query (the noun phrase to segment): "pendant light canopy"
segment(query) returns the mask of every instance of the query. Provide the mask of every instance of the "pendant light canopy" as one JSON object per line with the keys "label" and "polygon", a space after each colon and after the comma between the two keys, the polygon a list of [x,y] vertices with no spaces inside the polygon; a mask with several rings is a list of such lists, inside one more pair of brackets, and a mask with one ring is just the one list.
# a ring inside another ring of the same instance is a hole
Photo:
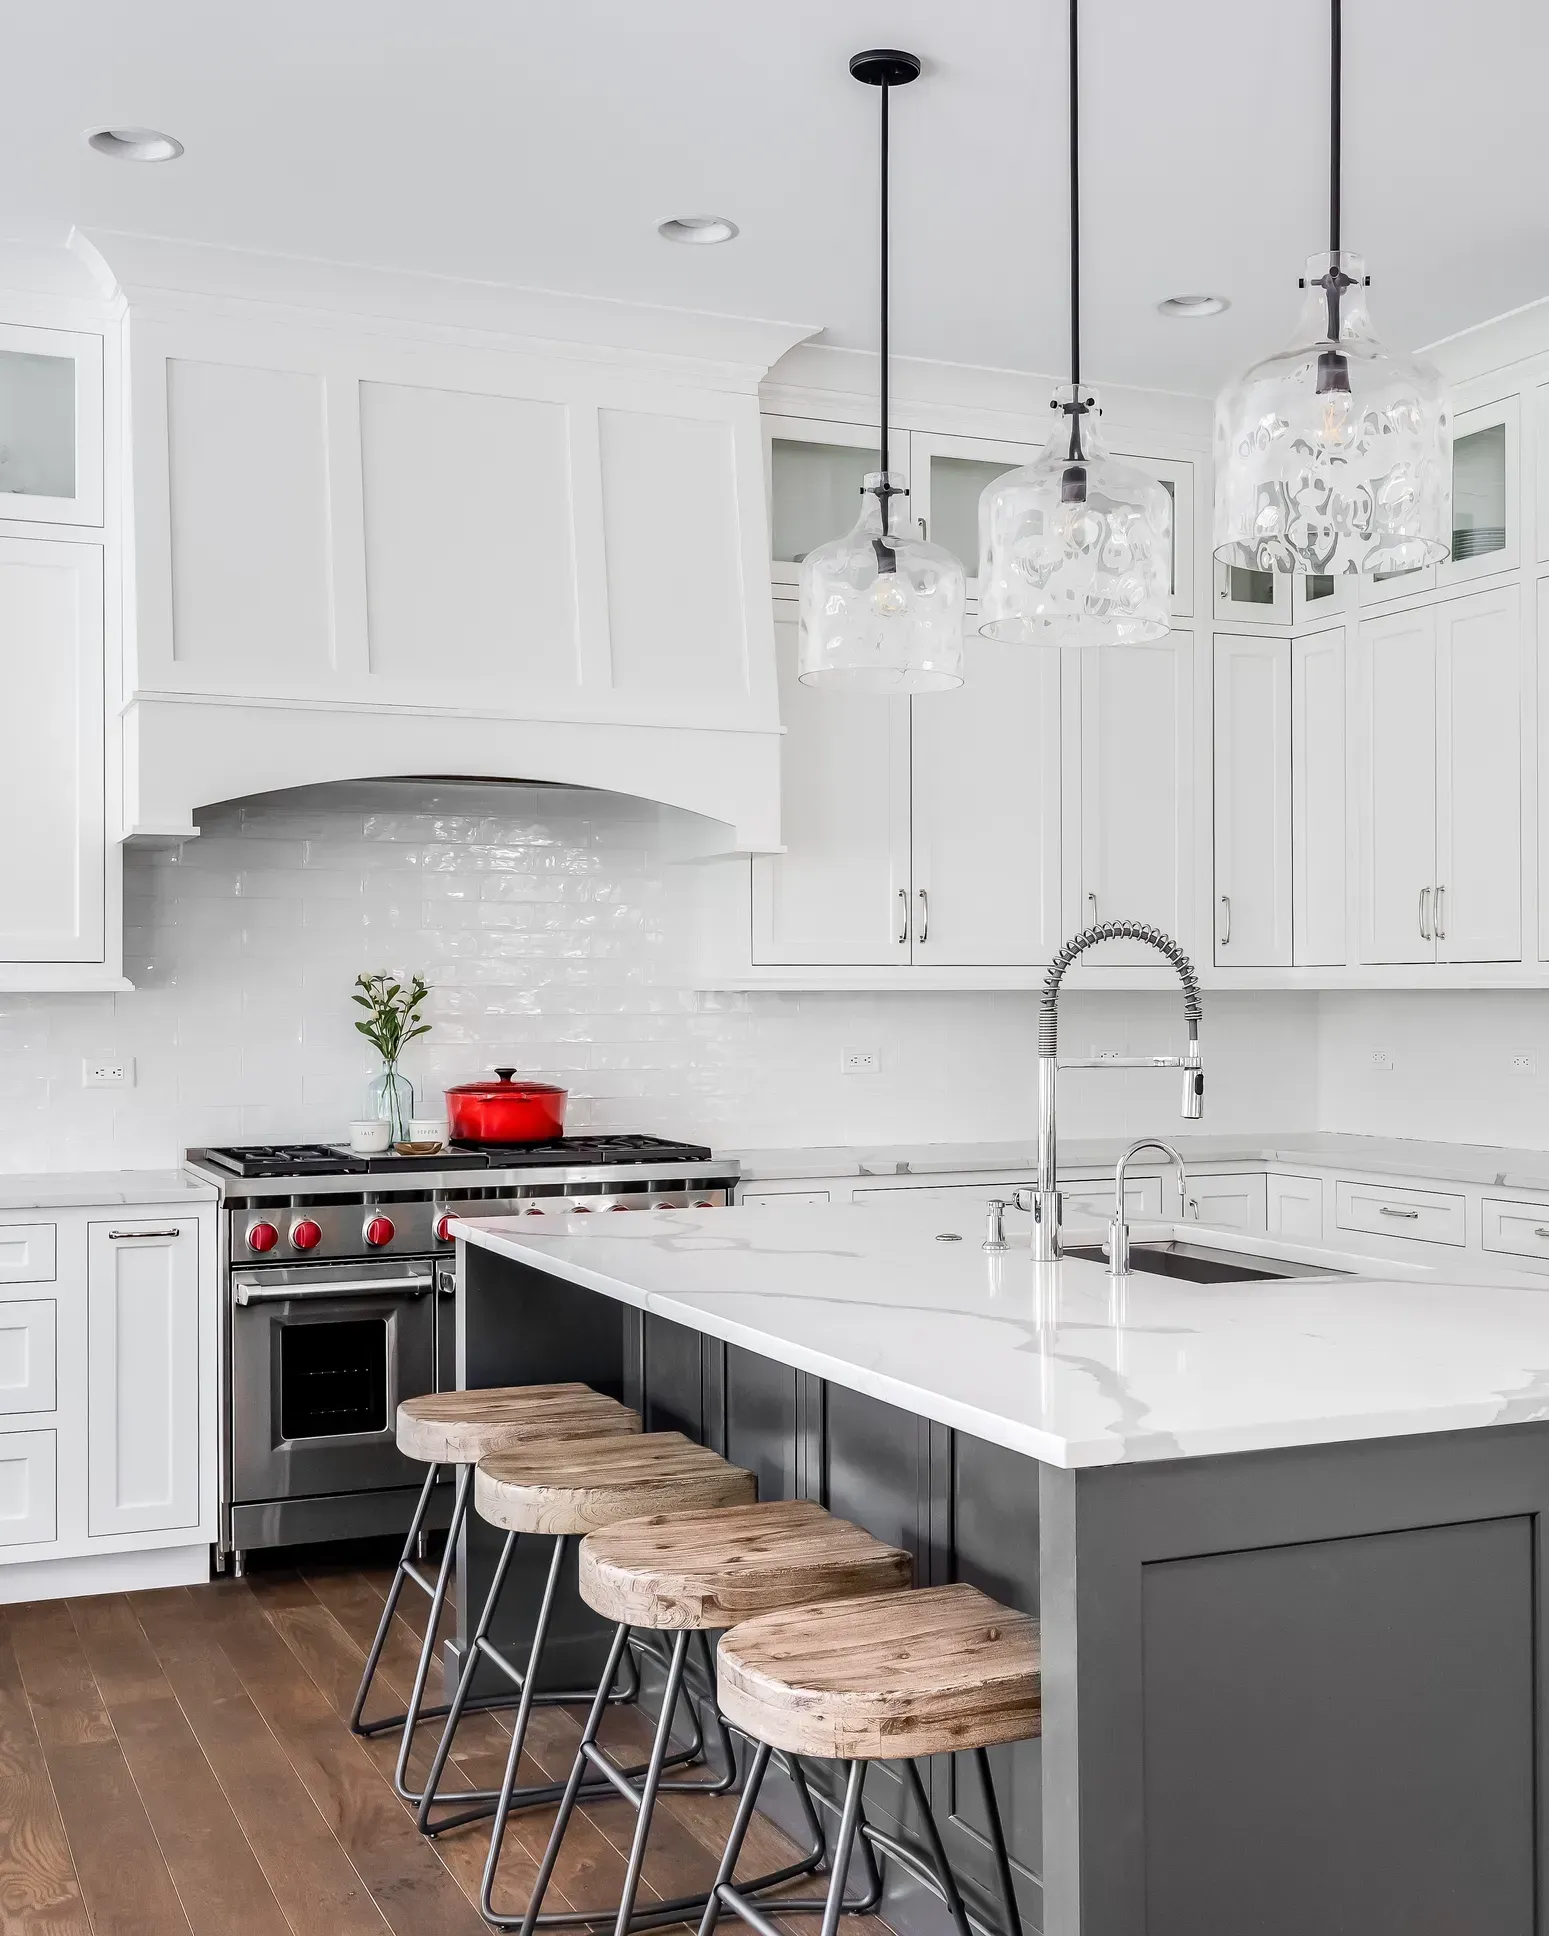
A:
{"label": "pendant light canopy", "polygon": [[981,634],[1013,643],[1070,647],[1155,641],[1168,633],[1172,548],[1172,500],[1161,482],[1110,454],[1097,430],[1098,397],[1080,375],[1078,4],[1069,0],[1069,113],[1071,381],[1051,399],[1059,421],[1038,459],[989,483],[979,500]]}
{"label": "pendant light canopy", "polygon": [[896,50],[874,50],[855,55],[848,66],[855,79],[880,89],[881,163],[880,222],[880,469],[864,477],[860,520],[848,534],[808,552],[800,567],[800,680],[833,690],[889,694],[938,691],[961,685],[966,584],[963,566],[950,552],[913,534],[904,479],[891,468],[889,402],[889,100],[891,88],[911,83],[921,71],[917,56]]}
{"label": "pendant light canopy", "polygon": [[1289,347],[1255,365],[1218,397],[1215,415],[1215,557],[1230,565],[1288,573],[1392,575],[1438,561],[1450,553],[1447,523],[1451,470],[1451,412],[1441,377],[1429,364],[1389,353],[1373,333],[1364,296],[1369,281],[1362,258],[1343,249],[1341,237],[1341,0],[1331,0],[1330,248],[1307,261],[1301,322]]}

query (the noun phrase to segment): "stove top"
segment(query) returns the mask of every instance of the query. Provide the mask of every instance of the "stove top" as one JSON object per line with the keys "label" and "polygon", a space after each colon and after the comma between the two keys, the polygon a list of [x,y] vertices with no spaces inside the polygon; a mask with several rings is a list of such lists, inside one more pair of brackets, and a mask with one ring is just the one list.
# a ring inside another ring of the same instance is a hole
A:
{"label": "stove top", "polygon": [[360,1174],[385,1175],[462,1170],[550,1168],[706,1161],[712,1156],[709,1148],[646,1135],[619,1134],[565,1137],[539,1143],[519,1145],[456,1144],[433,1155],[403,1156],[393,1152],[369,1156],[358,1155],[343,1147],[312,1143],[216,1147],[186,1151],[187,1160],[241,1178],[276,1178]]}

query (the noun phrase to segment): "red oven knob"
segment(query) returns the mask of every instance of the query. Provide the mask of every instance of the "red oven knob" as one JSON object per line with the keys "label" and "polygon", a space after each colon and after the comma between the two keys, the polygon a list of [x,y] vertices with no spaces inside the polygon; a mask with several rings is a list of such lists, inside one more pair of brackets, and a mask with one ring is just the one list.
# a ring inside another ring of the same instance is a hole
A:
{"label": "red oven knob", "polygon": [[546,1214],[542,1206],[537,1204],[533,1204],[528,1206],[524,1213],[529,1216],[533,1216]]}
{"label": "red oven knob", "polygon": [[611,1204],[609,1207],[610,1212],[615,1213],[622,1211],[627,1211],[633,1207],[631,1204],[622,1201]]}
{"label": "red oven knob", "polygon": [[321,1227],[316,1221],[308,1218],[303,1218],[293,1223],[290,1232],[290,1241],[293,1248],[308,1252],[319,1244],[323,1235]]}
{"label": "red oven knob", "polygon": [[379,1215],[368,1220],[363,1231],[365,1242],[372,1247],[382,1247],[390,1243],[395,1235],[395,1227],[389,1218]]}
{"label": "red oven knob", "polygon": [[451,1213],[445,1213],[437,1217],[434,1226],[434,1233],[437,1240],[444,1243],[451,1241],[450,1225],[453,1219]]}
{"label": "red oven knob", "polygon": [[246,1241],[249,1248],[256,1252],[265,1253],[274,1248],[278,1241],[279,1232],[271,1222],[259,1221],[250,1225],[246,1233]]}
{"label": "red oven knob", "polygon": [[697,1200],[692,1207],[701,1208],[718,1207],[712,1200]]}
{"label": "red oven knob", "polygon": [[583,1203],[568,1206],[572,1214],[588,1214],[592,1213],[592,1206]]}

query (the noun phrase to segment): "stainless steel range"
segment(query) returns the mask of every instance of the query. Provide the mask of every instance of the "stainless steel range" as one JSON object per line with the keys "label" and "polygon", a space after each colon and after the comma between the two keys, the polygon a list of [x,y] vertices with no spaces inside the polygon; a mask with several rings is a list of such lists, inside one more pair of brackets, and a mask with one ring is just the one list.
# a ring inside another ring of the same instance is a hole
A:
{"label": "stainless steel range", "polygon": [[519,1149],[456,1147],[432,1157],[360,1156],[325,1144],[195,1149],[186,1153],[186,1168],[217,1187],[221,1197],[223,1415],[218,1566],[232,1553],[239,1571],[249,1549],[406,1530],[424,1472],[396,1450],[393,1422],[400,1399],[455,1385],[455,1256],[448,1225],[459,1213],[544,1215],[722,1204],[730,1200],[739,1166],[702,1148],[644,1136],[568,1137]]}

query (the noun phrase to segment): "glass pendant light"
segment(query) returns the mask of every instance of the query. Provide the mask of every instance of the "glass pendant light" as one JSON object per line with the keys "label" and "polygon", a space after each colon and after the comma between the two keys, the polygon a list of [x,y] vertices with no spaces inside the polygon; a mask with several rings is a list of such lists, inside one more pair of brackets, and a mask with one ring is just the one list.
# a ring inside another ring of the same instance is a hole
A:
{"label": "glass pendant light", "polygon": [[900,474],[890,469],[889,384],[889,101],[890,89],[914,81],[921,69],[917,56],[894,50],[870,50],[851,58],[850,74],[881,93],[880,284],[880,470],[865,475],[860,520],[847,535],[809,551],[800,567],[800,680],[834,690],[888,694],[938,691],[961,685],[966,584],[963,566],[950,552],[913,534],[908,513],[908,492]]}
{"label": "glass pendant light", "polygon": [[1172,500],[1161,482],[1110,454],[1097,430],[1098,397],[1080,376],[1078,0],[1069,0],[1069,120],[1071,380],[1050,401],[1060,420],[1038,459],[989,483],[980,498],[980,634],[1013,643],[1068,647],[1153,642],[1168,633],[1172,550]]}
{"label": "glass pendant light", "polygon": [[1215,556],[1229,565],[1287,573],[1393,575],[1441,560],[1450,550],[1447,521],[1451,471],[1451,415],[1441,376],[1427,363],[1391,354],[1376,338],[1367,313],[1364,259],[1343,249],[1341,239],[1341,0],[1331,0],[1330,248],[1308,259],[1303,313],[1289,347],[1256,364],[1218,397],[1215,415]]}

